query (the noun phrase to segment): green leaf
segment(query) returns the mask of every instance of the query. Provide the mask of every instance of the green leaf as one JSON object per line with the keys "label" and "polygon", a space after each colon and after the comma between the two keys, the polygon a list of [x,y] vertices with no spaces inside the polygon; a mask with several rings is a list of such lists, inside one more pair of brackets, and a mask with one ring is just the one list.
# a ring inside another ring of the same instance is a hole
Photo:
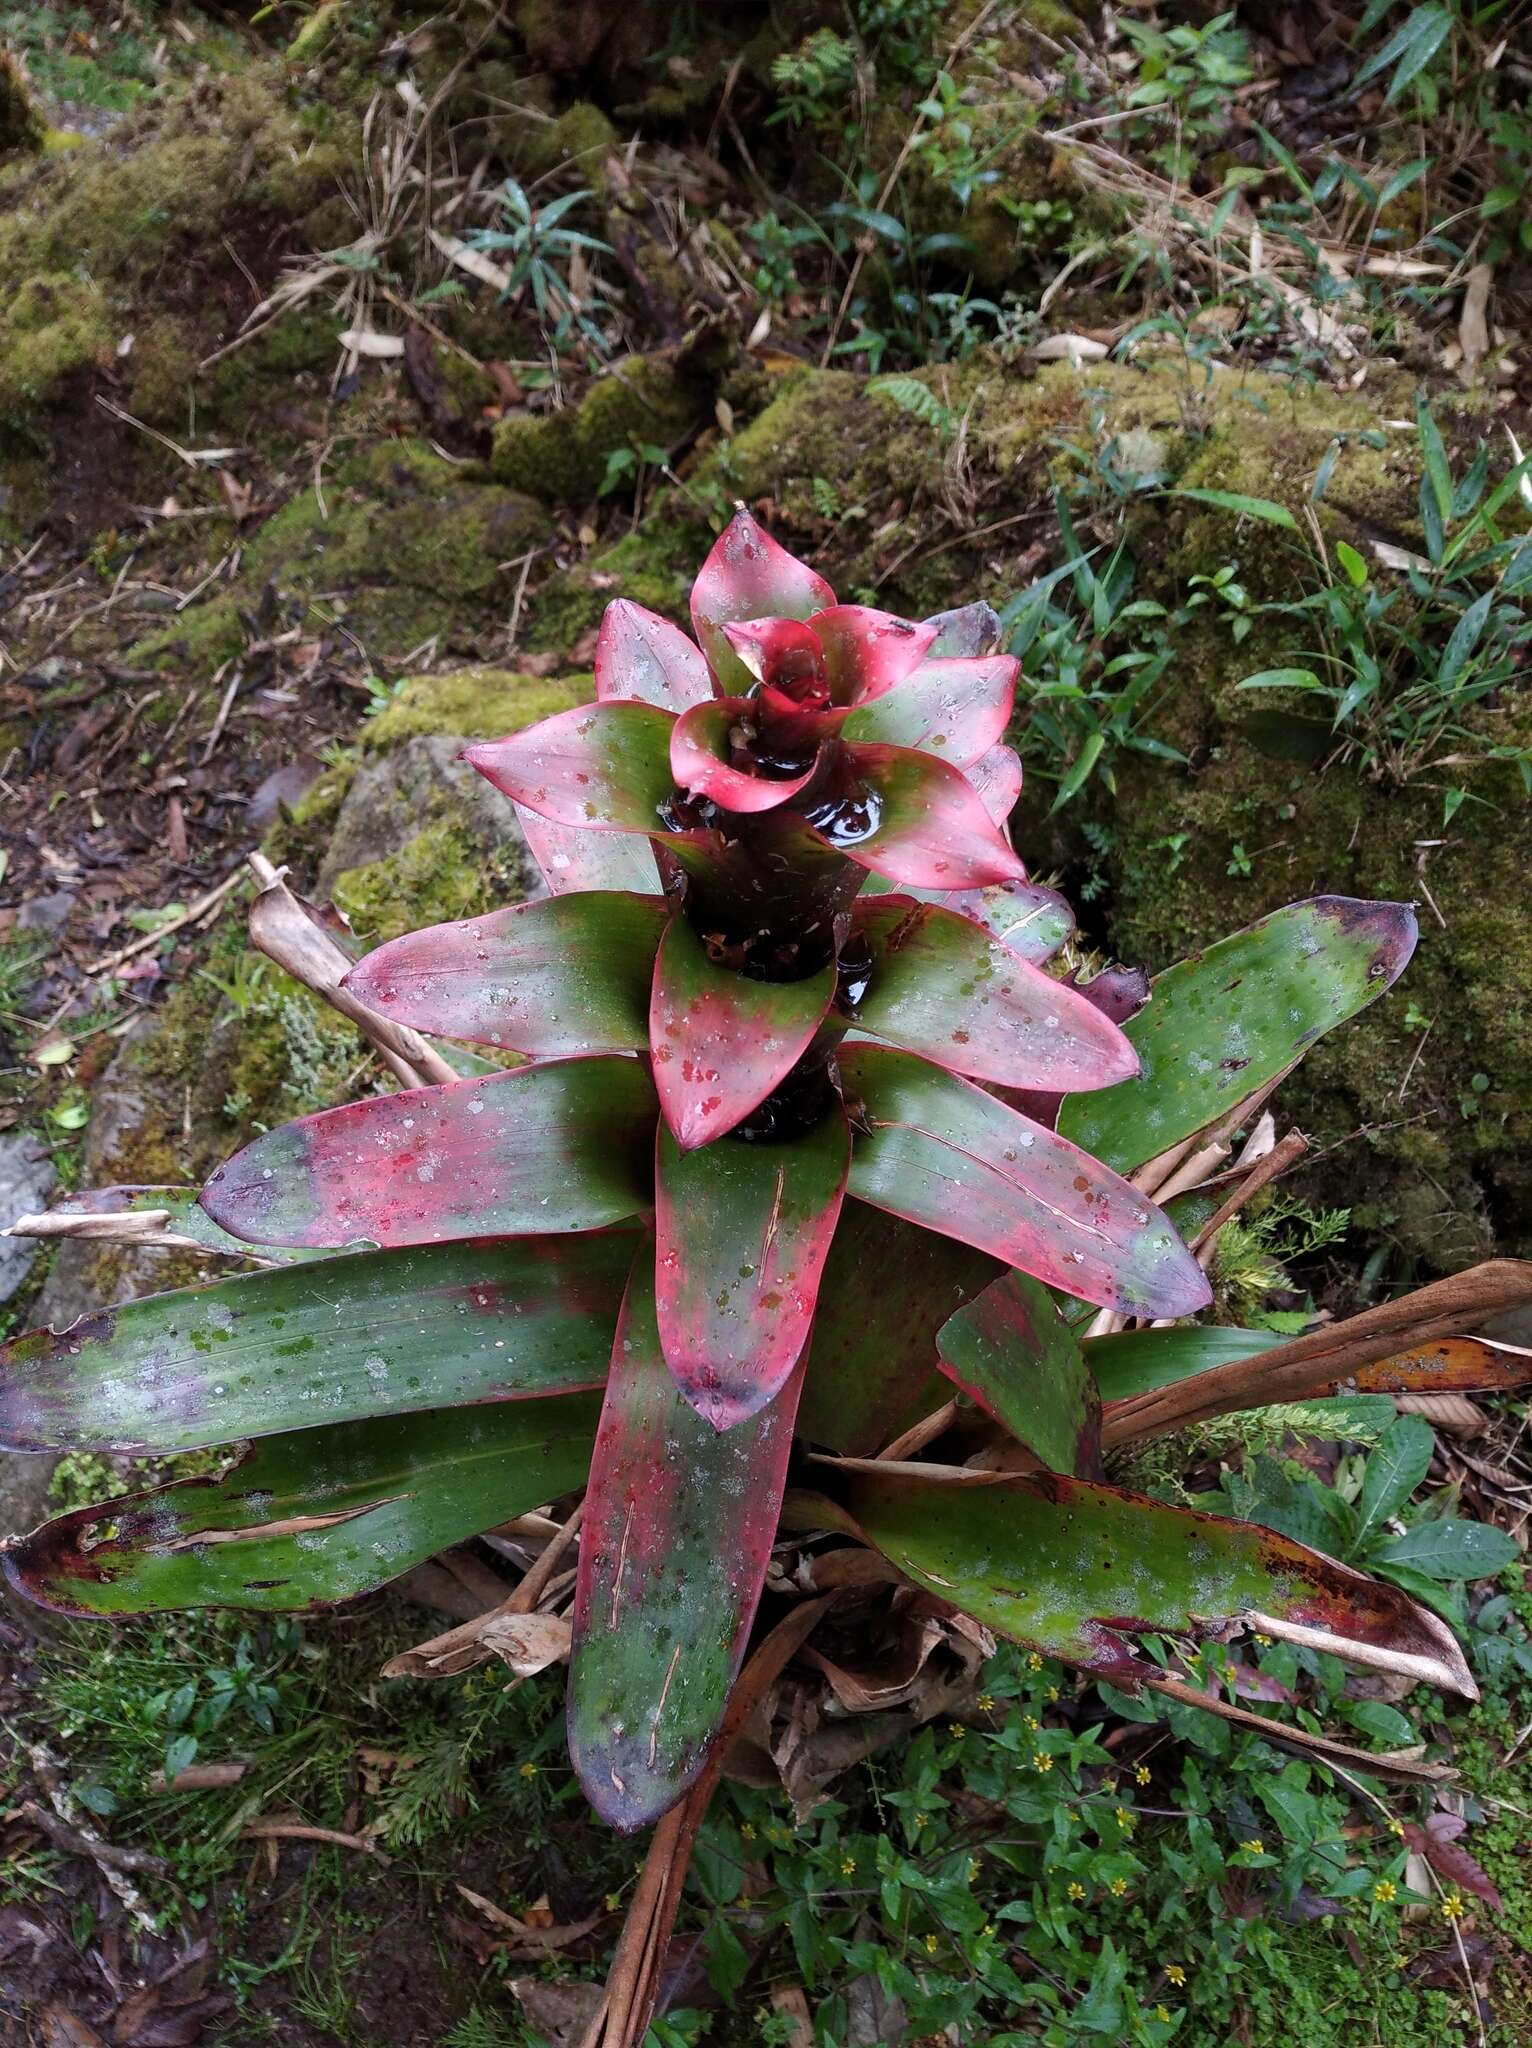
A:
{"label": "green leaf", "polygon": [[1354,547],[1343,541],[1338,541],[1335,546],[1336,556],[1349,581],[1356,588],[1362,588],[1368,580],[1368,568],[1365,560]]}
{"label": "green leaf", "polygon": [[1081,1351],[1048,1290],[1022,1273],[1011,1271],[942,1325],[937,1341],[943,1371],[1049,1470],[1087,1475],[1099,1470],[1100,1403]]}
{"label": "green leaf", "polygon": [[1411,906],[1318,896],[1286,907],[1157,976],[1147,1008],[1123,1027],[1142,1062],[1142,1076],[1109,1089],[1065,1098],[1058,1120],[1059,1133],[1125,1174],[1205,1126],[1293,1065],[1317,1038],[1367,1005],[1393,983],[1413,953],[1417,927]]}
{"label": "green leaf", "polygon": [[1387,1585],[1374,1583],[1275,1532],[1179,1508],[1065,1476],[893,1470],[867,1465],[837,1472],[834,1484],[856,1530],[908,1575],[1002,1634],[1131,1688],[1160,1670],[1135,1639],[1155,1632],[1215,1638],[1232,1619],[1265,1617],[1251,1624],[1280,1632],[1284,1623],[1327,1631],[1338,1656],[1350,1640],[1377,1651],[1425,1659],[1433,1682],[1473,1697],[1472,1681],[1450,1632]]}
{"label": "green leaf", "polygon": [[652,1820],[674,1803],[703,1766],[738,1671],[775,1538],[801,1378],[797,1373],[762,1411],[720,1433],[684,1400],[664,1361],[656,1317],[654,1261],[645,1251],[637,1257],[615,1344],[589,1487],[577,1585],[569,1705],[570,1757],[592,1804],[613,1825],[630,1830]]}
{"label": "green leaf", "polygon": [[599,1411],[599,1396],[579,1394],[328,1427],[262,1439],[220,1480],[194,1479],[74,1511],[47,1524],[7,1552],[2,1562],[13,1587],[45,1606],[68,1614],[117,1615],[213,1606],[281,1611],[329,1605],[375,1588],[436,1553],[577,1487],[584,1482]]}
{"label": "green leaf", "polygon": [[1425,396],[1421,395],[1417,400],[1417,422],[1425,468],[1440,519],[1445,523],[1451,516],[1453,493],[1451,472],[1444,444]]}
{"label": "green leaf", "polygon": [[1273,688],[1297,688],[1310,690],[1322,688],[1321,679],[1311,670],[1300,667],[1280,667],[1260,671],[1245,678],[1237,686],[1242,689]]}
{"label": "green leaf", "polygon": [[1383,1525],[1400,1511],[1427,1474],[1435,1447],[1434,1433],[1422,1417],[1402,1414],[1368,1459],[1357,1503],[1358,1524],[1353,1550],[1360,1555]]}
{"label": "green leaf", "polygon": [[1370,1551],[1369,1559],[1379,1565],[1407,1566],[1434,1579],[1450,1582],[1471,1580],[1491,1576],[1520,1561],[1521,1553],[1515,1541],[1505,1532],[1488,1524],[1455,1519],[1425,1520]]}
{"label": "green leaf", "polygon": [[1451,30],[1453,17],[1443,6],[1431,4],[1416,7],[1398,30],[1373,55],[1355,75],[1351,83],[1353,93],[1392,64],[1396,66],[1385,96],[1385,104],[1391,104],[1409,83],[1423,70]]}
{"label": "green leaf", "polygon": [[0,1441],[12,1448],[174,1453],[213,1443],[439,1407],[571,1392],[601,1384],[636,1234],[631,1229],[355,1255],[227,1278],[205,1286],[145,1297],[95,1314],[59,1337],[44,1328],[0,1347]]}
{"label": "green leaf", "polygon": [[1085,1341],[1084,1356],[1104,1402],[1117,1401],[1190,1378],[1221,1365],[1250,1357],[1291,1340],[1277,1333],[1204,1325],[1185,1325],[1125,1332]]}
{"label": "green leaf", "polygon": [[1168,496],[1192,500],[1296,532],[1297,523],[1288,508],[1269,500],[1237,493],[1190,487],[1177,487],[1167,492]]}
{"label": "green leaf", "polygon": [[1495,594],[1492,590],[1485,592],[1462,613],[1448,641],[1436,679],[1438,688],[1446,689],[1454,683],[1478,644],[1489,617]]}

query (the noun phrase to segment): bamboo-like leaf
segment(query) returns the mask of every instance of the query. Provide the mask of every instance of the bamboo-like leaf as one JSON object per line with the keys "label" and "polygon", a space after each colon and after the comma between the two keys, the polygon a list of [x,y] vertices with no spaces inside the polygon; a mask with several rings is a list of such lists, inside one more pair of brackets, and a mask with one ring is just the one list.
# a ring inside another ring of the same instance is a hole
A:
{"label": "bamboo-like leaf", "polygon": [[652,1259],[639,1257],[614,1347],[582,1528],[568,1703],[569,1752],[587,1795],[601,1816],[623,1830],[643,1826],[670,1807],[700,1771],[722,1718],[755,1613],[777,1527],[801,1374],[795,1374],[757,1416],[719,1434],[681,1396],[659,1350]]}
{"label": "bamboo-like leaf", "polygon": [[654,964],[648,1023],[655,1084],[664,1117],[683,1151],[709,1144],[731,1130],[773,1091],[808,1048],[830,1008],[836,985],[834,962],[806,979],[788,982],[759,981],[712,961],[693,927],[679,915],[668,926]]}
{"label": "bamboo-like leaf", "polygon": [[666,1361],[686,1399],[718,1430],[729,1429],[757,1413],[787,1381],[807,1343],[821,1277],[845,1192],[850,1145],[844,1117],[837,1109],[812,1130],[790,1141],[756,1144],[728,1138],[701,1150],[683,1153],[663,1125],[659,1131],[656,1182],[657,1279],[659,1324]]}
{"label": "bamboo-like leaf", "polygon": [[145,1297],[84,1317],[62,1334],[36,1330],[0,1346],[0,1441],[7,1449],[174,1453],[214,1443],[466,1403],[495,1402],[570,1392],[599,1385],[635,1239],[631,1228],[563,1237],[505,1240],[361,1254],[229,1277],[208,1285]]}
{"label": "bamboo-like leaf", "polygon": [[858,1198],[976,1246],[1072,1296],[1131,1315],[1156,1318],[1190,1314],[1211,1299],[1207,1280],[1161,1210],[1083,1152],[971,1084],[906,1053],[860,1043],[843,1047],[838,1059],[857,1137],[848,1190]]}
{"label": "bamboo-like leaf", "polygon": [[77,1510],[46,1524],[3,1555],[6,1576],[17,1590],[46,1607],[73,1614],[121,1615],[208,1606],[287,1611],[330,1605],[373,1589],[440,1551],[579,1486],[586,1473],[599,1412],[599,1395],[579,1394],[311,1429],[262,1439],[221,1479],[195,1479]]}
{"label": "bamboo-like leaf", "polygon": [[998,1084],[1059,1092],[1104,1087],[1137,1073],[1137,1056],[1117,1025],[1082,994],[1032,965],[963,915],[898,894],[863,898],[854,911],[853,930],[871,951],[871,976],[852,1013],[857,1027],[924,1055],[944,1067]]}
{"label": "bamboo-like leaf", "polygon": [[966,769],[1002,740],[1010,716],[1021,664],[1011,655],[991,655],[974,659],[927,659],[894,690],[857,704],[844,725],[843,737],[850,742],[879,742],[933,753],[957,769]]}
{"label": "bamboo-like leaf", "polygon": [[950,1396],[940,1372],[936,1333],[950,1316],[1005,1272],[1003,1266],[983,1252],[850,1198],[844,1204],[822,1278],[797,1431],[804,1439],[850,1455],[870,1454]]}
{"label": "bamboo-like leaf", "polygon": [[1414,912],[1404,904],[1321,896],[1288,905],[1156,977],[1149,1006],[1125,1028],[1142,1061],[1142,1076],[1099,1094],[1073,1097],[1063,1104],[1057,1124],[1061,1134],[1124,1173],[1208,1125],[1242,1098],[1284,1073],[1322,1034],[1357,1013],[1391,986],[1413,953],[1417,930]]}
{"label": "bamboo-like leaf", "polygon": [[1061,1475],[983,1475],[933,1468],[864,1469],[839,1473],[835,1490],[861,1534],[908,1575],[1006,1636],[1130,1688],[1161,1674],[1134,1639],[1153,1632],[1214,1641],[1243,1625],[1474,1698],[1478,1692],[1450,1629],[1393,1587],[1366,1577],[1270,1530],[1184,1509]]}
{"label": "bamboo-like leaf", "polygon": [[422,928],[380,946],[352,968],[344,980],[347,988],[389,1018],[449,1037],[545,1057],[647,1049],[649,992],[666,911],[661,897],[601,890],[575,893],[523,903],[476,918]]}
{"label": "bamboo-like leaf", "polygon": [[1023,1274],[1010,1271],[942,1325],[937,1341],[942,1370],[1049,1470],[1089,1477],[1100,1474],[1100,1400],[1079,1346],[1046,1289]]}
{"label": "bamboo-like leaf", "polygon": [[477,743],[465,749],[463,758],[512,801],[557,825],[592,831],[650,832],[661,828],[660,811],[674,793],[668,746],[674,719],[670,713],[643,702],[616,700],[574,707],[497,741]]}
{"label": "bamboo-like leaf", "polygon": [[212,1175],[201,1196],[204,1210],[233,1235],[257,1243],[339,1247],[363,1242],[395,1247],[476,1236],[538,1234],[599,1228],[637,1213],[648,1201],[647,1163],[657,1105],[647,1070],[635,1059],[601,1057],[540,1063],[492,1076],[359,1101],[284,1125],[254,1140]]}
{"label": "bamboo-like leaf", "polygon": [[608,604],[601,620],[594,657],[597,700],[634,699],[677,713],[712,696],[712,685],[705,658],[696,645],[671,622],[631,600],[619,598]]}
{"label": "bamboo-like leaf", "polygon": [[831,794],[805,808],[804,815],[825,841],[856,863],[901,885],[948,890],[978,888],[990,883],[1024,879],[1024,869],[961,772],[917,750],[865,744],[847,749],[858,785],[845,794]]}
{"label": "bamboo-like leaf", "polygon": [[721,631],[725,623],[771,617],[803,619],[834,604],[834,592],[825,580],[773,540],[749,513],[741,509],[716,541],[691,589],[691,612],[696,636],[724,694],[735,694],[748,687],[749,673]]}

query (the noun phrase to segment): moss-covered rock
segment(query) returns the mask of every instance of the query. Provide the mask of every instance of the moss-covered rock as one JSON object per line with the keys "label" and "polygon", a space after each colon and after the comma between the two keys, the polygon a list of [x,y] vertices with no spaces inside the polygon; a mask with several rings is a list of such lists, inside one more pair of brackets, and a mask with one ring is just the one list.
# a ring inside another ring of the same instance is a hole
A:
{"label": "moss-covered rock", "polygon": [[0,310],[0,435],[37,441],[37,416],[82,372],[110,353],[111,331],[100,288],[64,269],[20,275]]}
{"label": "moss-covered rock", "polygon": [[358,738],[364,756],[390,751],[409,739],[446,734],[471,739],[502,736],[587,701],[594,695],[593,677],[586,673],[550,680],[487,666],[408,678],[385,710],[367,722]]}
{"label": "moss-covered rock", "polygon": [[578,405],[545,415],[516,414],[502,421],[495,431],[491,461],[492,473],[502,482],[552,504],[580,504],[594,497],[602,484],[609,454],[647,444],[668,447],[694,428],[710,403],[708,388],[699,379],[682,373],[672,358],[631,356],[617,363],[595,381]]}

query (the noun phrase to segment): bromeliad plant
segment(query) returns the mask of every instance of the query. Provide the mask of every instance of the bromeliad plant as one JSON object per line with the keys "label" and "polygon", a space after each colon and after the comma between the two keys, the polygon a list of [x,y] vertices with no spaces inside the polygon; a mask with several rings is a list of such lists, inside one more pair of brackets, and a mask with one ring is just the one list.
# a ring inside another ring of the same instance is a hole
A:
{"label": "bromeliad plant", "polygon": [[[780,1527],[869,1546],[894,1571],[997,1630],[1129,1688],[1162,1679],[1145,1640],[1226,1638],[1247,1626],[1472,1693],[1451,1631],[1404,1596],[1267,1529],[1170,1508],[1103,1483],[1102,1445],[1224,1408],[1323,1390],[1402,1343],[1398,1316],[1264,1353],[1241,1332],[1149,1327],[1202,1310],[1209,1285],[1145,1173],[1282,1075],[1317,1036],[1390,986],[1415,942],[1409,907],[1323,898],[1290,906],[1144,987],[1120,974],[1077,987],[1045,969],[1072,929],[1060,898],[1029,883],[1004,831],[1020,772],[1003,739],[1018,674],[982,604],[918,623],[848,604],[741,512],[713,548],[691,595],[696,639],[628,601],[609,606],[596,653],[596,701],[467,755],[512,804],[549,888],[541,899],[394,940],[352,968],[340,1000],[397,1046],[416,1030],[525,1057],[508,1071],[457,1050],[463,1076],[351,1103],[263,1134],[215,1173],[200,1196],[114,1189],[74,1201],[99,1217],[157,1208],[178,1239],[225,1251],[259,1247],[272,1269],[149,1298],[4,1347],[0,1429],[13,1448],[167,1452],[248,1439],[228,1471],[60,1517],[9,1550],[12,1582],[52,1608],[101,1616],[205,1604],[291,1610],[352,1597],[453,1545],[584,1487],[569,1696],[570,1751],[594,1806],[624,1829],[663,1814],[705,1767],[737,1675]],[[1469,1289],[1421,1327],[1447,1345],[1390,1368],[1397,1384],[1496,1384],[1522,1361],[1453,1336],[1493,1303]],[[968,1464],[873,1456],[932,1413],[919,1438]],[[1081,1303],[1145,1328],[1082,1341]]]}

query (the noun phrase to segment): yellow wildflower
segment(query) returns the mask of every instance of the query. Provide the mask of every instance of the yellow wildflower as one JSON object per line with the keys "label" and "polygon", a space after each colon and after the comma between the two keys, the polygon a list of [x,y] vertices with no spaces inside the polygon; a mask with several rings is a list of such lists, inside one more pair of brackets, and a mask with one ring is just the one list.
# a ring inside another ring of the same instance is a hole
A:
{"label": "yellow wildflower", "polygon": [[752,1841],[756,1839],[757,1831],[753,1823],[747,1821],[741,1824],[740,1832],[743,1839],[747,1841]]}
{"label": "yellow wildflower", "polygon": [[1127,1880],[1119,1876],[1110,1880],[1109,1889],[1114,1896],[1119,1898],[1125,1895],[1127,1888]]}
{"label": "yellow wildflower", "polygon": [[1167,1965],[1165,1974],[1168,1980],[1174,1987],[1179,1988],[1184,1986],[1187,1980],[1187,1974],[1183,1966],[1176,1964]]}
{"label": "yellow wildflower", "polygon": [[968,1878],[971,1883],[977,1881],[981,1871],[981,1861],[976,1855],[968,1860]]}
{"label": "yellow wildflower", "polygon": [[1043,1667],[1043,1658],[1035,1652],[1028,1655],[1027,1662],[1027,1668],[1032,1672],[1040,1671]]}
{"label": "yellow wildflower", "polygon": [[1048,1753],[1040,1751],[1034,1751],[1031,1761],[1034,1769],[1041,1773],[1050,1772],[1053,1766],[1053,1759]]}
{"label": "yellow wildflower", "polygon": [[1394,1902],[1397,1896],[1397,1889],[1394,1883],[1387,1879],[1382,1879],[1374,1886],[1372,1896],[1375,1901],[1382,1904],[1390,1904]]}
{"label": "yellow wildflower", "polygon": [[1071,1881],[1068,1887],[1068,1897],[1075,1902],[1083,1901],[1086,1896],[1086,1892],[1083,1885],[1076,1881]]}
{"label": "yellow wildflower", "polygon": [[1119,1827],[1125,1831],[1130,1831],[1136,1825],[1135,1816],[1127,1809],[1119,1804],[1114,1811],[1114,1817]]}
{"label": "yellow wildflower", "polygon": [[1244,1851],[1257,1856],[1265,1854],[1263,1839],[1256,1835],[1243,1841],[1238,1846]]}
{"label": "yellow wildflower", "polygon": [[993,1710],[995,1703],[994,1696],[986,1692],[979,1695],[976,1701],[976,1705],[979,1710],[986,1712]]}
{"label": "yellow wildflower", "polygon": [[927,1935],[924,1939],[924,1943],[927,1953],[934,1956],[938,1952],[939,1942],[938,1936],[933,1933]]}
{"label": "yellow wildflower", "polygon": [[1154,2019],[1163,2024],[1169,2023],[1171,2014],[1164,2004],[1160,2002],[1154,2009]]}
{"label": "yellow wildflower", "polygon": [[1151,1781],[1151,1773],[1148,1767],[1140,1763],[1135,1770],[1135,1781],[1141,1786],[1147,1786]]}
{"label": "yellow wildflower", "polygon": [[1057,1685],[1052,1685],[1047,1689],[1046,1696],[1047,1700],[1051,1703],[1057,1703],[1061,1696],[1060,1689]]}
{"label": "yellow wildflower", "polygon": [[521,1777],[528,1780],[533,1779],[538,1775],[538,1767],[533,1763],[525,1761],[520,1768]]}
{"label": "yellow wildflower", "polygon": [[1023,1724],[1030,1731],[1036,1731],[1040,1728],[1041,1724],[1038,1718],[1029,1714],[1023,1717]]}
{"label": "yellow wildflower", "polygon": [[1454,1890],[1446,1895],[1441,1902],[1441,1914],[1451,1922],[1456,1922],[1464,1916],[1467,1910],[1465,1903],[1458,1892]]}
{"label": "yellow wildflower", "polygon": [[966,1732],[963,1725],[954,1721],[949,1723],[947,1732],[952,1739],[959,1740],[963,1738]]}
{"label": "yellow wildflower", "polygon": [[841,1875],[848,1876],[854,1874],[856,1867],[856,1860],[853,1855],[848,1854],[841,1856],[840,1863]]}

